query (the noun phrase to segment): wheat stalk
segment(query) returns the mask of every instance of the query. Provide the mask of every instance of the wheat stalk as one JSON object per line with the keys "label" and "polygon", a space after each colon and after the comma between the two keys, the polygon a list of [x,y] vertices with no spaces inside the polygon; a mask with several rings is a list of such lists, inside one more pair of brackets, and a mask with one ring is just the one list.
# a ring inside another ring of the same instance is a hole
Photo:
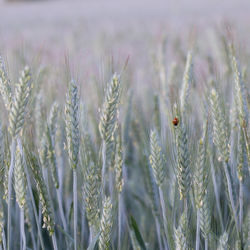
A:
{"label": "wheat stalk", "polygon": [[[154,177],[156,181],[159,191],[160,198],[161,208],[163,219],[163,223],[165,234],[167,237],[168,241],[170,241],[170,234],[167,228],[168,221],[167,223],[166,209],[164,197],[162,187],[165,177],[166,173],[164,166],[165,165],[163,153],[160,144],[157,132],[156,130],[152,130],[150,134],[150,143],[151,153],[149,157],[150,161],[153,171]],[[168,245],[165,245],[166,249],[169,249]]]}
{"label": "wheat stalk", "polygon": [[220,156],[220,160],[223,161],[225,174],[226,176],[227,183],[227,187],[229,195],[230,202],[233,213],[234,218],[237,230],[238,230],[238,223],[235,204],[233,197],[232,185],[231,180],[228,169],[229,167],[228,163],[229,159],[229,154],[228,139],[226,126],[225,121],[225,117],[220,104],[219,97],[217,91],[213,88],[211,91],[210,100],[211,106],[211,110],[213,126],[213,139],[214,143],[216,146]]}
{"label": "wheat stalk", "polygon": [[104,193],[105,185],[106,164],[107,146],[109,145],[113,138],[117,125],[118,106],[119,104],[121,88],[120,85],[120,77],[115,73],[112,78],[107,88],[105,98],[101,112],[100,120],[99,125],[99,131],[103,142],[102,145],[102,165],[103,163],[102,170],[102,193]]}
{"label": "wheat stalk", "polygon": [[55,229],[55,225],[54,218],[52,212],[52,205],[50,199],[49,201],[48,191],[41,172],[40,168],[36,159],[33,159],[33,163],[30,165],[36,184],[39,195],[39,199],[41,203],[42,207],[43,221],[43,228],[46,228],[51,236],[52,234],[53,236]]}
{"label": "wheat stalk", "polygon": [[75,170],[77,167],[79,159],[79,105],[78,88],[75,81],[72,80],[69,85],[69,89],[68,89],[66,105],[65,104],[66,129],[67,149],[69,157],[69,162],[72,169]]}
{"label": "wheat stalk", "polygon": [[0,206],[0,245],[2,245],[3,241],[4,240],[5,240],[3,235],[4,231],[4,214],[3,205],[1,201]]}
{"label": "wheat stalk", "polygon": [[66,130],[67,148],[69,159],[70,166],[73,170],[73,189],[74,211],[74,249],[76,250],[77,248],[77,207],[77,174],[76,169],[78,165],[79,159],[80,134],[79,129],[79,104],[78,89],[76,83],[72,80],[69,85],[66,104],[65,106],[66,124]]}
{"label": "wheat stalk", "polygon": [[207,200],[208,172],[206,168],[206,159],[207,137],[207,125],[205,125],[203,135],[200,141],[198,149],[198,153],[193,181],[194,183],[194,187],[195,201],[197,212],[197,225],[196,246],[196,250],[199,250],[200,240],[199,232],[201,227],[203,235],[204,235],[206,240],[209,232],[210,220],[209,215],[211,214],[209,213],[210,209],[208,207]]}
{"label": "wheat stalk", "polygon": [[99,126],[100,135],[101,135],[103,141],[107,144],[111,139],[114,134],[116,126],[116,123],[118,111],[118,107],[120,96],[121,87],[120,86],[120,77],[116,74],[114,74],[107,88],[104,102],[101,113],[100,121]]}
{"label": "wheat stalk", "polygon": [[30,69],[26,66],[24,70],[22,71],[19,79],[19,83],[16,85],[15,92],[12,102],[11,107],[9,110],[9,130],[12,137],[11,152],[11,162],[8,175],[8,249],[10,249],[11,239],[11,206],[12,184],[12,178],[14,167],[15,162],[16,144],[16,137],[20,132],[22,128],[24,123],[24,119],[26,111],[26,107],[29,99],[31,87],[31,82]]}

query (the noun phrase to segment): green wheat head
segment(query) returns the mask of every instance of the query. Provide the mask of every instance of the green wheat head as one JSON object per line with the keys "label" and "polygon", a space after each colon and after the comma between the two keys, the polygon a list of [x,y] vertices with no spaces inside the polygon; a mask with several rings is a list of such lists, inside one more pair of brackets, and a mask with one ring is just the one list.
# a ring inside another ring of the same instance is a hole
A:
{"label": "green wheat head", "polygon": [[72,169],[76,169],[79,159],[79,147],[80,143],[79,122],[79,105],[78,88],[75,82],[75,81],[72,80],[69,85],[66,104],[65,108],[66,124],[66,131],[67,149],[69,157],[70,167],[71,165]]}
{"label": "green wheat head", "polygon": [[43,108],[43,96],[40,92],[37,96],[35,106],[35,110],[34,114],[35,118],[35,125],[36,139],[39,144],[42,139],[44,131],[44,125]]}
{"label": "green wheat head", "polygon": [[18,135],[22,128],[24,123],[24,120],[26,112],[26,107],[28,103],[31,89],[31,76],[29,67],[26,66],[24,70],[21,73],[21,75],[15,89],[15,93],[13,97],[13,102],[10,109],[9,114],[9,130],[12,136],[15,137]]}
{"label": "green wheat head", "polygon": [[162,186],[163,183],[165,178],[165,171],[166,173],[164,166],[163,154],[162,150],[156,130],[152,130],[150,134],[150,143],[151,153],[149,157],[151,166],[152,166],[154,177],[158,186]]}
{"label": "green wheat head", "polygon": [[228,135],[227,126],[225,120],[225,116],[223,111],[221,107],[221,103],[217,91],[213,88],[211,91],[210,98],[210,102],[211,112],[213,127],[213,141],[217,148],[220,157],[222,161],[227,162],[229,159]]}
{"label": "green wheat head", "polygon": [[201,205],[199,212],[200,210],[200,223],[201,231],[203,235],[204,238],[207,239],[211,230],[210,231],[211,225],[211,210],[209,200],[208,191],[206,190],[205,194],[204,194],[202,206]]}
{"label": "green wheat head", "polygon": [[53,215],[52,210],[52,206],[51,202],[49,198],[48,191],[45,183],[43,177],[39,164],[35,156],[32,156],[32,160],[30,165],[36,184],[39,196],[39,199],[41,203],[42,208],[43,222],[43,228],[47,229],[50,235],[54,234],[55,228],[55,224]]}
{"label": "green wheat head", "polygon": [[120,133],[118,133],[116,141],[116,146],[115,163],[115,178],[116,188],[119,193],[121,193],[123,188],[124,182],[122,174],[123,166],[123,154],[122,143],[122,139],[121,132],[119,131]]}
{"label": "green wheat head", "polygon": [[101,112],[100,122],[99,125],[99,129],[102,140],[106,143],[110,142],[114,134],[116,126],[116,122],[118,113],[118,108],[120,96],[121,87],[120,86],[120,77],[116,74],[114,74],[111,81],[108,86],[106,93],[105,99]]}
{"label": "green wheat head", "polygon": [[47,168],[48,164],[48,148],[47,137],[45,133],[44,134],[42,137],[39,148],[39,156],[42,167]]}
{"label": "green wheat head", "polygon": [[47,157],[50,163],[51,170],[52,176],[53,181],[55,188],[59,188],[59,183],[57,171],[57,162],[56,158],[55,145],[54,138],[52,138],[53,133],[51,127],[47,126],[46,130],[47,142]]}
{"label": "green wheat head", "polygon": [[176,137],[177,151],[177,167],[176,171],[177,175],[178,185],[180,195],[180,199],[182,199],[186,197],[189,191],[190,187],[191,178],[190,177],[191,172],[190,167],[190,163],[188,147],[188,139],[187,134],[186,127],[183,121],[180,121],[178,125],[175,128]]}
{"label": "green wheat head", "polygon": [[7,110],[8,111],[10,110],[12,103],[12,93],[11,84],[6,71],[5,68],[4,62],[2,57],[0,57],[0,92],[2,96],[4,103],[5,107]]}
{"label": "green wheat head", "polygon": [[192,82],[193,78],[193,54],[190,50],[187,55],[185,70],[184,72],[182,86],[180,96],[180,105],[181,113],[184,114],[187,106],[187,103],[189,95],[190,86]]}
{"label": "green wheat head", "polygon": [[175,230],[175,244],[176,250],[187,250],[189,249],[188,238],[187,232],[188,228],[186,227],[188,227],[186,213],[185,211],[181,216],[178,227]]}
{"label": "green wheat head", "polygon": [[197,209],[201,208],[203,206],[205,193],[206,193],[208,184],[208,172],[206,164],[206,159],[207,139],[207,131],[206,127],[204,133],[203,137],[200,140],[198,148],[198,154],[195,166],[194,179],[193,178],[194,186],[195,200]]}
{"label": "green wheat head", "polygon": [[100,230],[99,245],[99,249],[102,250],[106,250],[110,249],[111,232],[113,223],[112,218],[112,205],[110,197],[105,197],[103,201],[103,208],[101,220],[100,225]]}
{"label": "green wheat head", "polygon": [[217,250],[228,250],[228,237],[229,237],[227,232],[224,232],[219,239],[219,241],[218,245]]}
{"label": "green wheat head", "polygon": [[21,143],[18,143],[16,150],[16,154],[14,170],[14,177],[15,183],[14,188],[15,186],[16,199],[18,204],[20,208],[23,208],[25,206],[26,202],[27,183],[24,171],[22,150],[21,147]]}
{"label": "green wheat head", "polygon": [[101,184],[100,180],[101,178],[101,174],[98,167],[92,162],[90,162],[85,172],[83,190],[83,197],[87,216],[90,227],[94,227],[94,228],[96,232],[98,231],[99,223],[99,216],[100,212],[99,210],[100,190]]}
{"label": "green wheat head", "polygon": [[234,93],[235,95],[236,106],[241,125],[247,126],[248,122],[249,116],[247,101],[247,94],[245,85],[243,79],[242,72],[241,72],[239,64],[235,56],[232,56],[232,65],[234,73],[234,77],[235,89]]}

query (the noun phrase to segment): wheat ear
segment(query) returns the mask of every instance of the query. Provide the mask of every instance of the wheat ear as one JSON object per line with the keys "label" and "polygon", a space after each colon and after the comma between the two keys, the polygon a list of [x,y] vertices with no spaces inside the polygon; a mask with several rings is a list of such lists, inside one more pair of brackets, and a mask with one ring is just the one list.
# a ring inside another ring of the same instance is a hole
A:
{"label": "wheat ear", "polygon": [[239,63],[234,55],[233,57],[232,55],[232,66],[234,73],[235,90],[234,92],[236,104],[236,106],[241,125],[247,127],[249,116],[249,114],[247,102],[247,94],[245,85],[243,79],[242,73],[240,69]]}
{"label": "wheat ear", "polygon": [[112,78],[107,88],[105,98],[101,112],[101,115],[99,125],[99,129],[103,144],[102,145],[102,165],[103,163],[102,170],[102,189],[104,192],[105,186],[106,161],[107,146],[111,141],[115,131],[117,122],[118,108],[120,97],[121,88],[120,85],[120,77],[115,73]]}
{"label": "wheat ear", "polygon": [[159,142],[159,138],[157,133],[156,130],[152,130],[150,134],[150,145],[151,151],[150,158],[149,156],[151,166],[152,166],[154,177],[158,186],[161,187],[165,178],[166,172],[164,166],[163,154],[162,149]]}
{"label": "wheat ear", "polygon": [[184,211],[184,212],[181,216],[178,227],[179,228],[175,229],[175,240],[176,250],[188,250],[189,248],[188,240],[187,229],[187,223],[186,211]]}
{"label": "wheat ear", "polygon": [[0,55],[0,92],[2,96],[6,110],[9,111],[11,107],[12,101],[12,93],[11,84],[6,71],[3,59]]}
{"label": "wheat ear", "polygon": [[39,195],[39,199],[41,203],[42,207],[43,221],[43,228],[46,228],[48,231],[50,235],[53,235],[54,234],[55,226],[54,219],[52,211],[52,205],[50,199],[49,201],[48,191],[45,183],[43,177],[39,164],[36,158],[34,157],[33,156],[33,161],[30,165],[36,184]]}
{"label": "wheat ear", "polygon": [[100,180],[100,172],[93,162],[90,162],[85,171],[84,176],[83,195],[86,212],[87,217],[91,232],[91,238],[95,237],[98,231],[99,225],[99,210],[100,188],[101,185]]}
{"label": "wheat ear", "polygon": [[12,136],[16,137],[21,130],[23,126],[26,112],[26,107],[28,103],[30,95],[31,87],[31,76],[29,67],[26,66],[22,72],[21,71],[21,75],[19,79],[19,83],[16,85],[15,92],[12,105],[9,114],[9,130]]}
{"label": "wheat ear", "polygon": [[220,158],[223,163],[227,182],[227,187],[231,206],[236,226],[237,232],[238,230],[238,223],[235,203],[234,200],[231,180],[228,168],[229,168],[229,163],[228,165],[229,158],[229,154],[228,139],[227,130],[226,128],[224,112],[222,110],[219,98],[217,91],[213,88],[211,91],[210,100],[211,105],[211,109],[213,128],[213,140],[215,145],[216,145]]}
{"label": "wheat ear", "polygon": [[73,171],[73,184],[74,218],[74,249],[77,250],[77,208],[77,173],[76,169],[78,165],[79,159],[80,134],[79,129],[79,97],[78,88],[74,80],[72,80],[69,85],[66,104],[65,108],[66,120],[66,130],[67,148],[69,159],[69,163]]}
{"label": "wheat ear", "polygon": [[[150,134],[150,143],[151,153],[149,157],[150,161],[153,171],[154,177],[158,187],[160,198],[161,208],[163,219],[163,223],[165,234],[167,238],[168,241],[170,241],[170,235],[167,228],[168,221],[167,223],[166,209],[164,197],[162,187],[165,177],[166,173],[166,171],[164,167],[165,163],[164,162],[164,158],[161,146],[159,140],[158,135],[156,130],[152,130]],[[168,245],[165,245],[166,249],[170,249]]]}
{"label": "wheat ear", "polygon": [[186,198],[190,188],[190,163],[188,147],[188,139],[187,135],[186,126],[182,120],[181,120],[177,126],[175,128],[176,135],[177,153],[178,162],[177,165],[177,174],[178,186],[180,195],[180,199]]}
{"label": "wheat ear", "polygon": [[124,183],[123,174],[123,155],[122,140],[121,131],[119,128],[118,132],[119,131],[117,136],[116,143],[115,163],[115,179],[116,189],[118,192],[118,247],[120,250],[121,246],[121,240],[122,234],[121,236],[122,226],[122,219],[123,215],[122,210],[122,192]]}
{"label": "wheat ear", "polygon": [[181,113],[184,114],[186,110],[189,93],[191,82],[192,84],[193,76],[193,54],[190,50],[187,55],[185,70],[184,72],[182,85],[181,89],[180,100],[180,105]]}
{"label": "wheat ear", "polygon": [[112,218],[112,205],[110,197],[105,197],[103,201],[103,208],[100,225],[100,230],[99,245],[99,249],[102,250],[106,250],[110,249],[111,232],[112,228],[112,223],[113,225]]}
{"label": "wheat ear", "polygon": [[206,159],[207,131],[207,127],[205,124],[204,129],[204,134],[200,141],[198,149],[198,153],[195,170],[193,182],[194,182],[194,187],[195,201],[197,212],[197,224],[196,245],[196,250],[199,250],[200,241],[200,237],[199,233],[201,224],[202,224],[202,232],[208,232],[204,230],[206,224],[209,224],[204,223],[210,220],[206,218],[208,213],[207,209],[206,211],[207,206],[206,201],[207,203],[207,196],[208,176],[208,172],[206,168]]}
{"label": "wheat ear", "polygon": [[226,232],[224,232],[219,239],[219,243],[217,249],[218,250],[228,250],[228,233]]}
{"label": "wheat ear", "polygon": [[26,111],[26,107],[28,103],[31,89],[31,80],[30,69],[26,66],[24,70],[21,73],[18,84],[16,86],[15,90],[15,94],[12,101],[13,102],[9,111],[9,130],[12,137],[11,152],[11,164],[9,169],[8,182],[8,249],[10,249],[11,239],[11,206],[12,184],[12,177],[15,163],[16,145],[16,137],[20,132],[23,126]]}

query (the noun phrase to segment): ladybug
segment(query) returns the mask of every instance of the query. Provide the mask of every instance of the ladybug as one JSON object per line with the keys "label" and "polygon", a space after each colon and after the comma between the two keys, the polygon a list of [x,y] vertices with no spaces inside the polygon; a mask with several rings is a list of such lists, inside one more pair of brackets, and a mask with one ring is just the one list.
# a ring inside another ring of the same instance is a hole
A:
{"label": "ladybug", "polygon": [[176,117],[175,117],[172,122],[174,126],[177,126],[179,123],[179,119]]}

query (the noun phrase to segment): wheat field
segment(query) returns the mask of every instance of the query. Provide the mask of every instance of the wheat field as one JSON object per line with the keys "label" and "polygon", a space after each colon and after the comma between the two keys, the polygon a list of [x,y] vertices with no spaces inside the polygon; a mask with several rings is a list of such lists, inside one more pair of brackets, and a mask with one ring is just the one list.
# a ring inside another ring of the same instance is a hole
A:
{"label": "wheat field", "polygon": [[[221,12],[228,5],[223,1],[216,11],[211,2],[203,8],[196,1],[190,6],[186,3],[180,8],[173,4],[168,9],[168,22],[164,21],[166,5],[148,5],[141,8],[142,4],[129,1],[127,5],[112,2],[102,3],[103,13],[98,6],[98,2],[88,3],[89,11],[79,11],[86,3],[75,2],[75,11],[68,12],[69,1],[8,4],[0,2],[0,12],[2,19],[0,26],[0,109],[0,249],[44,249],[105,250],[109,249],[160,250],[204,250],[250,250],[250,137],[249,114],[250,103],[249,82],[250,48],[245,21],[248,5],[241,4],[246,7],[239,19],[233,11],[224,22]],[[50,5],[52,13],[43,15]],[[228,6],[239,8],[230,0]],[[130,21],[125,19],[132,8]],[[99,17],[101,13],[107,14],[106,18]],[[198,11],[197,20],[192,16]]]}

